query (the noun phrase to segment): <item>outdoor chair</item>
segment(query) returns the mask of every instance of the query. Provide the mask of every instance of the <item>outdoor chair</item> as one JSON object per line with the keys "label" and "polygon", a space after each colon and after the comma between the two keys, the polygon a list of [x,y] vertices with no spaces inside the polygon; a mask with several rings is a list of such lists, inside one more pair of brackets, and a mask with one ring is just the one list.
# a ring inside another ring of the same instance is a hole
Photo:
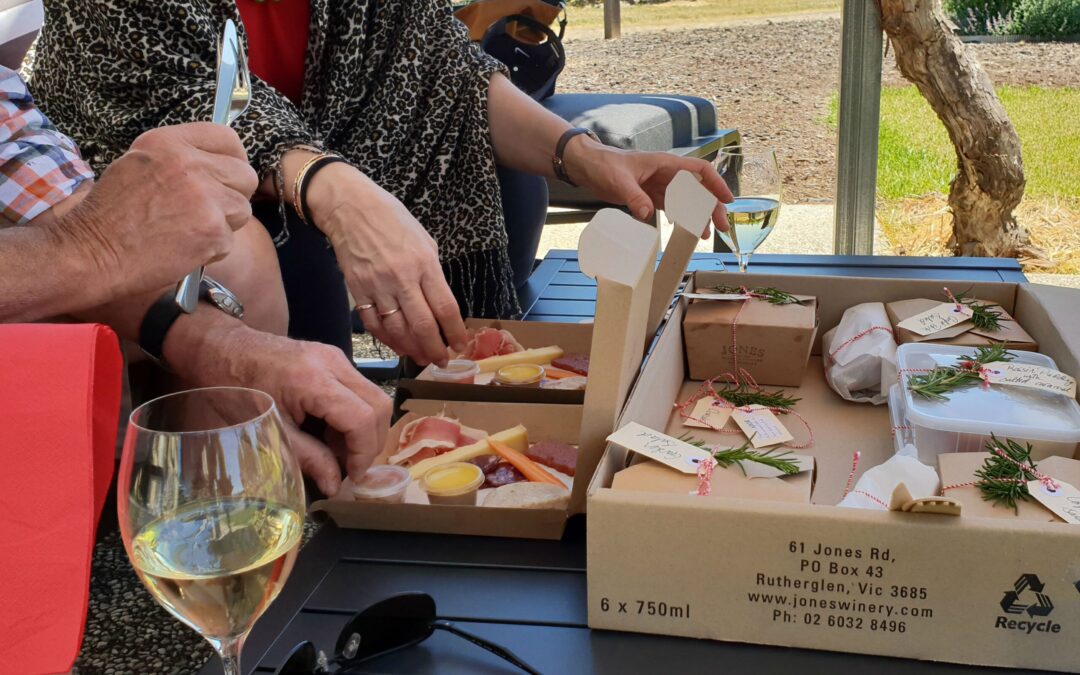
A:
{"label": "outdoor chair", "polygon": [[0,0],[0,65],[13,69],[19,68],[27,52],[37,35],[44,21],[44,10],[42,0]]}

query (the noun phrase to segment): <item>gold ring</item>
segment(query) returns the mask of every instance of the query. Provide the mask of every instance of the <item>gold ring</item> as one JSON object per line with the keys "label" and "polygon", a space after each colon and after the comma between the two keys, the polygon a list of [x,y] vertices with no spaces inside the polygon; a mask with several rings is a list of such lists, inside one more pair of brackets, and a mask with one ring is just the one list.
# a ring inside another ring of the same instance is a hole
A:
{"label": "gold ring", "polygon": [[372,302],[372,304],[365,304],[359,305],[355,308],[360,312],[368,310],[375,308],[375,306]]}
{"label": "gold ring", "polygon": [[385,318],[395,314],[401,311],[399,307],[385,312],[380,312],[379,315],[381,318]]}

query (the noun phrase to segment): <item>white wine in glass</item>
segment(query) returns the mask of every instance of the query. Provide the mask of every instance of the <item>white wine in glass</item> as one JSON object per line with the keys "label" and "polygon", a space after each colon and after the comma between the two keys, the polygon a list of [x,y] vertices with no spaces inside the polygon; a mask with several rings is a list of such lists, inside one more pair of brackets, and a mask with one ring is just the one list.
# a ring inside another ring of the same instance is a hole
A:
{"label": "white wine in glass", "polygon": [[272,398],[261,392],[237,388],[211,388],[169,395],[144,404],[131,414],[120,471],[118,505],[122,537],[135,570],[152,595],[175,616],[205,637],[221,655],[226,675],[239,674],[240,651],[251,627],[280,591],[293,566],[300,545],[305,511],[305,496],[299,467],[289,448]]}
{"label": "white wine in glass", "polygon": [[746,272],[750,257],[774,229],[779,212],[781,180],[779,168],[775,153],[771,148],[750,149],[739,146],[729,146],[722,149],[716,158],[716,168],[727,183],[735,198],[733,202],[726,205],[728,225],[728,232],[716,231],[722,241],[736,254],[740,272]]}

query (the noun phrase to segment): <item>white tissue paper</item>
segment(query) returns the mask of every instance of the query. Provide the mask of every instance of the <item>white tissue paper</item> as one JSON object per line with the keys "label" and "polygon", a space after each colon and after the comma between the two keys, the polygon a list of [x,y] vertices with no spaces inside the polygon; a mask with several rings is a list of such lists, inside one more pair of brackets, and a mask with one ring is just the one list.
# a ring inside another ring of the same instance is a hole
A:
{"label": "white tissue paper", "polygon": [[844,399],[856,402],[867,402],[877,405],[884,404],[887,400],[889,387],[897,380],[896,354],[897,347],[883,303],[874,302],[857,305],[846,310],[839,325],[823,336],[823,348],[826,377],[831,387]]}
{"label": "white tissue paper", "polygon": [[843,507],[886,510],[892,496],[898,485],[904,484],[912,499],[937,496],[940,489],[940,479],[935,469],[920,462],[917,458],[917,451],[913,445],[909,444],[887,461],[866,471],[859,479],[854,487],[837,506]]}

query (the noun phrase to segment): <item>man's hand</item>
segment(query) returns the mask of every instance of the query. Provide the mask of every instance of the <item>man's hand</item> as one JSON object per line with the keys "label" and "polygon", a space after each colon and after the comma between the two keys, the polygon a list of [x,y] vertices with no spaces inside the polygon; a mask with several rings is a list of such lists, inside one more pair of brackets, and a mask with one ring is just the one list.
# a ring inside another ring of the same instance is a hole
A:
{"label": "man's hand", "polygon": [[[264,391],[275,399],[284,422],[291,446],[305,474],[312,478],[327,497],[336,494],[341,484],[341,462],[354,482],[359,482],[374,459],[382,450],[388,433],[392,407],[391,399],[379,388],[361,376],[340,350],[323,344],[295,340],[253,330],[232,319],[213,316],[213,327],[179,324],[166,338],[165,355],[184,382],[196,386],[242,386]],[[328,427],[325,438],[318,439],[301,431],[299,427],[307,417],[322,419]],[[183,334],[188,327],[200,333],[197,337]]]}
{"label": "man's hand", "polygon": [[401,202],[351,166],[340,163],[329,166],[313,180],[308,198],[315,223],[331,241],[348,287],[356,301],[365,328],[380,341],[421,364],[433,363],[444,365],[448,358],[447,344],[459,352],[463,350],[467,337],[459,308],[443,274],[436,243]]}
{"label": "man's hand", "polygon": [[[664,152],[633,152],[608,147],[580,134],[569,141],[564,154],[567,171],[574,182],[589,189],[594,195],[604,201],[627,206],[632,214],[640,220],[647,221],[657,208],[663,208],[667,185],[679,171],[685,170],[697,175],[704,185],[719,201],[713,213],[713,225],[722,230],[728,229],[724,204],[734,200],[730,190],[711,163],[700,159],[681,157]],[[701,237],[706,239],[710,233],[707,226]]]}
{"label": "man's hand", "polygon": [[160,288],[176,282],[193,269],[226,256],[232,245],[232,231],[240,228],[251,218],[250,198],[257,186],[257,177],[235,132],[225,127],[204,122],[155,129],[140,136],[127,152],[110,166],[79,206],[48,224],[48,232],[56,243],[75,247],[92,260],[98,283],[113,297],[134,295]]}

